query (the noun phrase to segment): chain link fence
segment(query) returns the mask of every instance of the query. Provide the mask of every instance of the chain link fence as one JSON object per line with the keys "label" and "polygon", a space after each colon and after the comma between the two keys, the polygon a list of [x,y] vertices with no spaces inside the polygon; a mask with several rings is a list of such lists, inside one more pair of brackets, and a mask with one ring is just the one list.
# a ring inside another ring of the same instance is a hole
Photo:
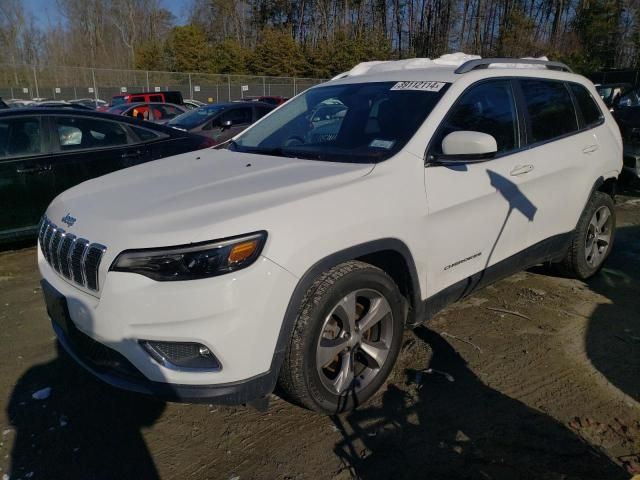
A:
{"label": "chain link fence", "polygon": [[162,91],[175,90],[180,91],[185,99],[193,99],[208,103],[238,100],[246,97],[268,95],[291,97],[318,83],[322,83],[325,79],[191,73],[93,68],[19,65],[0,65],[0,97],[7,99],[25,99],[43,98],[51,100],[68,100],[86,98],[108,100],[114,95],[144,91]]}

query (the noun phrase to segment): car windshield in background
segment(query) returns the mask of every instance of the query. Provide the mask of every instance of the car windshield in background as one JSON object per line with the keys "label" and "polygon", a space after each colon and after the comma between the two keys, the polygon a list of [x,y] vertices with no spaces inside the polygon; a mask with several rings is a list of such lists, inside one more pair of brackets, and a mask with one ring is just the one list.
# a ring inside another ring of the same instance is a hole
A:
{"label": "car windshield in background", "polygon": [[131,104],[120,104],[120,105],[112,107],[107,110],[108,113],[119,115],[131,107]]}
{"label": "car windshield in background", "polygon": [[168,122],[168,125],[183,128],[188,130],[202,124],[203,123],[210,118],[216,115],[226,108],[224,105],[209,105],[208,106],[204,106],[197,109],[188,111],[174,118]]}
{"label": "car windshield in background", "polygon": [[383,82],[339,85],[312,88],[299,97],[288,102],[239,137],[229,145],[229,149],[245,152],[342,162],[374,163],[387,159],[404,147],[432,110],[449,84],[441,82]]}
{"label": "car windshield in background", "polygon": [[125,97],[123,96],[117,96],[112,98],[111,103],[112,106],[120,105],[124,103],[125,103]]}

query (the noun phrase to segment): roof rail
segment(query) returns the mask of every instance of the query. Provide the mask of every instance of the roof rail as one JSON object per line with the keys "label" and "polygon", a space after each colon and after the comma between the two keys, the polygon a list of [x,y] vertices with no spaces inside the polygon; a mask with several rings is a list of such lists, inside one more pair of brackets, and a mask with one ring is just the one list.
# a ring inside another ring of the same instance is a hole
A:
{"label": "roof rail", "polygon": [[481,59],[470,60],[464,63],[455,70],[455,74],[460,74],[467,73],[473,70],[489,68],[490,65],[495,64],[512,64],[535,65],[545,66],[547,69],[567,72],[572,73],[572,71],[566,64],[559,62],[534,59],[497,58],[483,58]]}

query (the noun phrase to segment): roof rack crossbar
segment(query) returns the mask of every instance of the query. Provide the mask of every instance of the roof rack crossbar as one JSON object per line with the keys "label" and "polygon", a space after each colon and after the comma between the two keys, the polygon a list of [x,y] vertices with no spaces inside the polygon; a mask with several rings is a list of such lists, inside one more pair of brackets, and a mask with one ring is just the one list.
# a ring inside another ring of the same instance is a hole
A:
{"label": "roof rack crossbar", "polygon": [[497,58],[485,58],[481,59],[469,60],[458,67],[455,71],[456,74],[463,74],[478,69],[485,69],[494,64],[514,64],[537,65],[546,67],[547,69],[561,71],[572,73],[572,70],[565,64],[560,62],[532,59]]}

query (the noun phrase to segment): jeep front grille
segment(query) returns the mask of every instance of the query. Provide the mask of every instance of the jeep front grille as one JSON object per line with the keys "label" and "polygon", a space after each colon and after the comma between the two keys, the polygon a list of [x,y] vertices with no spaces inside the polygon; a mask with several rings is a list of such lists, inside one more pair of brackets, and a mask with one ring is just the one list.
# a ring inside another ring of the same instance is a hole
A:
{"label": "jeep front grille", "polygon": [[52,223],[47,217],[43,217],[38,236],[40,247],[47,262],[56,272],[80,286],[92,291],[99,291],[99,266],[107,247],[97,243],[91,243],[86,239],[78,238]]}

